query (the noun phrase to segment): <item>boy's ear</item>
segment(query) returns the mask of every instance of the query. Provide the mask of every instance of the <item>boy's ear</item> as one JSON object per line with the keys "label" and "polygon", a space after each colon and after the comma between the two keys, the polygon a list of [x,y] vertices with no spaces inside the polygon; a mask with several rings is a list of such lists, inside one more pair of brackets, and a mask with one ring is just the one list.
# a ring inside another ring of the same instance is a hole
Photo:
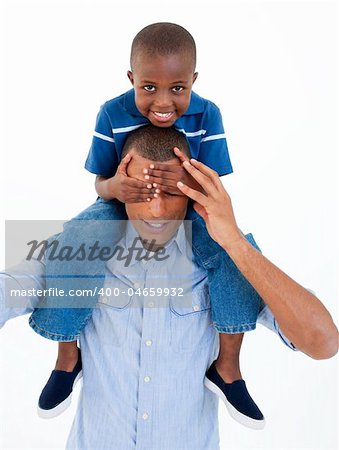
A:
{"label": "boy's ear", "polygon": [[134,79],[133,74],[129,69],[127,72],[127,75],[132,85],[134,86]]}
{"label": "boy's ear", "polygon": [[198,76],[198,72],[195,72],[193,75],[193,81],[192,83],[193,85],[196,80]]}

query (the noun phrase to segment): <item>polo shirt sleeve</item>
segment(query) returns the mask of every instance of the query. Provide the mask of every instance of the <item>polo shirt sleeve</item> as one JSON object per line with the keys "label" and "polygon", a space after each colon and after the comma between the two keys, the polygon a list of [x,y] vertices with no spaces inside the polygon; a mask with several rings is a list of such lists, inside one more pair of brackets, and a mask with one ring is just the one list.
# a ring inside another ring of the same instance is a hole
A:
{"label": "polo shirt sleeve", "polygon": [[92,144],[84,167],[90,172],[102,176],[109,177],[114,175],[119,164],[118,156],[116,150],[112,129],[112,125],[108,114],[105,109],[105,105],[103,105],[100,110],[97,116],[95,129],[93,136]]}
{"label": "polo shirt sleeve", "polygon": [[232,173],[233,171],[229,155],[227,143],[221,115],[219,108],[213,103],[209,102],[204,114],[203,121],[203,129],[206,130],[201,140],[199,154],[199,161],[200,161],[217,172],[221,176]]}

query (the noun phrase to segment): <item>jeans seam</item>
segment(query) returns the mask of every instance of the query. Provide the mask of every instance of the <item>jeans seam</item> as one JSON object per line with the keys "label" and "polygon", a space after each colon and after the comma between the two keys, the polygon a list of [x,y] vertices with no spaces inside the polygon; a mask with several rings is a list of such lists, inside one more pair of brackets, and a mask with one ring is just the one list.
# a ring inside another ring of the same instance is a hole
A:
{"label": "jeans seam", "polygon": [[[63,334],[56,333],[52,333],[38,326],[32,317],[30,317],[29,320],[29,324],[34,331],[41,336],[45,337],[51,340],[57,341],[59,337],[68,339],[74,341],[72,340],[76,340],[81,336],[79,335],[71,335],[71,336]],[[54,337],[57,339],[52,339],[52,337]],[[51,337],[46,337],[49,336]]]}

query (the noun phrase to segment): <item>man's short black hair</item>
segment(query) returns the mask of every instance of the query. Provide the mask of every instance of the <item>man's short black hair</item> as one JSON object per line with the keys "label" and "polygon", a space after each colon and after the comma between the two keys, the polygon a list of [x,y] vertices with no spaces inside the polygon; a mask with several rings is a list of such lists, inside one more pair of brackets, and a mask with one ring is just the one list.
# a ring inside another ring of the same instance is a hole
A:
{"label": "man's short black hair", "polygon": [[188,143],[184,135],[173,127],[165,128],[157,127],[150,124],[141,127],[129,133],[124,145],[122,152],[122,159],[132,148],[139,155],[148,160],[162,162],[174,159],[176,156],[173,151],[173,147],[177,147],[190,158],[190,152]]}
{"label": "man's short black hair", "polygon": [[145,53],[151,56],[157,55],[164,56],[172,55],[182,53],[188,58],[192,58],[193,69],[194,71],[196,64],[196,47],[195,42],[191,34],[186,29],[179,25],[167,22],[159,22],[147,26],[140,31],[135,37],[132,43],[131,54],[130,58],[131,70],[133,70],[135,60],[138,54]]}

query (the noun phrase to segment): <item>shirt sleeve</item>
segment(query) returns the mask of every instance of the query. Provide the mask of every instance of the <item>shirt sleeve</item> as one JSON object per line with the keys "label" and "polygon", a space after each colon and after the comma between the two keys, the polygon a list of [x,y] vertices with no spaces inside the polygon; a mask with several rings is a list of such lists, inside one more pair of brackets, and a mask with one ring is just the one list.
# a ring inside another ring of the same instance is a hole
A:
{"label": "shirt sleeve", "polygon": [[207,132],[202,136],[199,153],[199,161],[200,161],[217,172],[221,176],[232,173],[233,169],[231,163],[221,114],[219,108],[210,101],[204,115],[203,127]]}
{"label": "shirt sleeve", "polygon": [[278,323],[269,307],[261,300],[261,305],[259,315],[257,320],[258,322],[278,335],[281,340],[286,346],[295,351],[299,350],[295,346],[282,332],[280,328]]}
{"label": "shirt sleeve", "polygon": [[41,292],[45,287],[45,277],[44,279],[45,269],[44,262],[32,258],[30,261],[24,261],[14,267],[0,273],[0,328],[2,328],[7,321],[13,318],[30,313],[31,313],[38,304],[42,297]]}
{"label": "shirt sleeve", "polygon": [[85,165],[85,168],[90,172],[99,175],[109,177],[114,175],[118,166],[119,162],[114,140],[111,121],[110,120],[107,112],[105,109],[105,105],[103,105],[100,110],[97,116],[95,130],[93,134],[93,139]]}

